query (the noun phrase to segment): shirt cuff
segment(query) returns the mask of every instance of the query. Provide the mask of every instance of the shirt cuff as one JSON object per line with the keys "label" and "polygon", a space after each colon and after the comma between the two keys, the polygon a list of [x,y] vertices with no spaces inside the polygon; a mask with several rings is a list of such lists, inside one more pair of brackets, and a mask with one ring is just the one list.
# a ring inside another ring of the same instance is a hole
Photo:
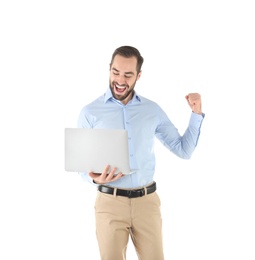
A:
{"label": "shirt cuff", "polygon": [[205,116],[205,115],[203,112],[201,115],[196,113],[192,112],[190,119],[190,125],[194,126],[199,128],[201,125]]}
{"label": "shirt cuff", "polygon": [[100,185],[96,183],[95,183],[93,179],[88,175],[88,173],[83,172],[79,172],[79,174],[82,178],[83,180],[97,187]]}

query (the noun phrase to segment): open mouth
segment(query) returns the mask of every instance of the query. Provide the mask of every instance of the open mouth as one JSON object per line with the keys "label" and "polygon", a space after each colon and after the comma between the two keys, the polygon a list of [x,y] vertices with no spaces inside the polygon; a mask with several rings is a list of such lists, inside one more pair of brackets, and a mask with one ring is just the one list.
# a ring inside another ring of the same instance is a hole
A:
{"label": "open mouth", "polygon": [[115,84],[115,90],[116,94],[123,94],[125,91],[126,90],[126,86],[122,86]]}

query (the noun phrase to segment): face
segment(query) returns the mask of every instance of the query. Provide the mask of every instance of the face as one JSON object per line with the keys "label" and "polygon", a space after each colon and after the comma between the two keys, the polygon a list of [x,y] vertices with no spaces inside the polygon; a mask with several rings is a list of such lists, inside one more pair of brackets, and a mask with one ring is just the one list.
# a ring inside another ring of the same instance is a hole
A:
{"label": "face", "polygon": [[131,100],[134,92],[134,88],[137,80],[140,78],[141,72],[138,75],[136,69],[137,61],[136,57],[134,57],[126,58],[119,55],[116,55],[110,68],[110,86],[112,94],[113,95],[115,99],[120,100],[123,104],[127,104],[129,100]]}

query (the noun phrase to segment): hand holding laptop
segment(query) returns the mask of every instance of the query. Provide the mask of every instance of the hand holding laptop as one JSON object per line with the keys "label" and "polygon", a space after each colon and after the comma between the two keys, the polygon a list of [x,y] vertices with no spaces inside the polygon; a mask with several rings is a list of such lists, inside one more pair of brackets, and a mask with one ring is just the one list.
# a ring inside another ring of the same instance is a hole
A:
{"label": "hand holding laptop", "polygon": [[99,184],[103,184],[115,181],[119,179],[125,175],[122,172],[116,173],[117,168],[115,167],[114,167],[111,169],[110,165],[107,165],[104,169],[102,173],[102,174],[95,173],[93,172],[89,172],[89,176],[93,179],[95,183]]}

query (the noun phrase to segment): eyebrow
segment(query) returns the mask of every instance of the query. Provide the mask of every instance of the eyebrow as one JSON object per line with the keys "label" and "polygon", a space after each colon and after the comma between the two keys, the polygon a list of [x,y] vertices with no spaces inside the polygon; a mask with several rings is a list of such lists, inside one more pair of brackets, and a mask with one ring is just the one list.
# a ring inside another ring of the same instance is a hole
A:
{"label": "eyebrow", "polygon": [[[134,75],[134,73],[132,72],[124,72],[125,75]],[[117,70],[117,69],[113,67],[112,70],[116,71],[114,72],[119,72],[119,70]]]}

